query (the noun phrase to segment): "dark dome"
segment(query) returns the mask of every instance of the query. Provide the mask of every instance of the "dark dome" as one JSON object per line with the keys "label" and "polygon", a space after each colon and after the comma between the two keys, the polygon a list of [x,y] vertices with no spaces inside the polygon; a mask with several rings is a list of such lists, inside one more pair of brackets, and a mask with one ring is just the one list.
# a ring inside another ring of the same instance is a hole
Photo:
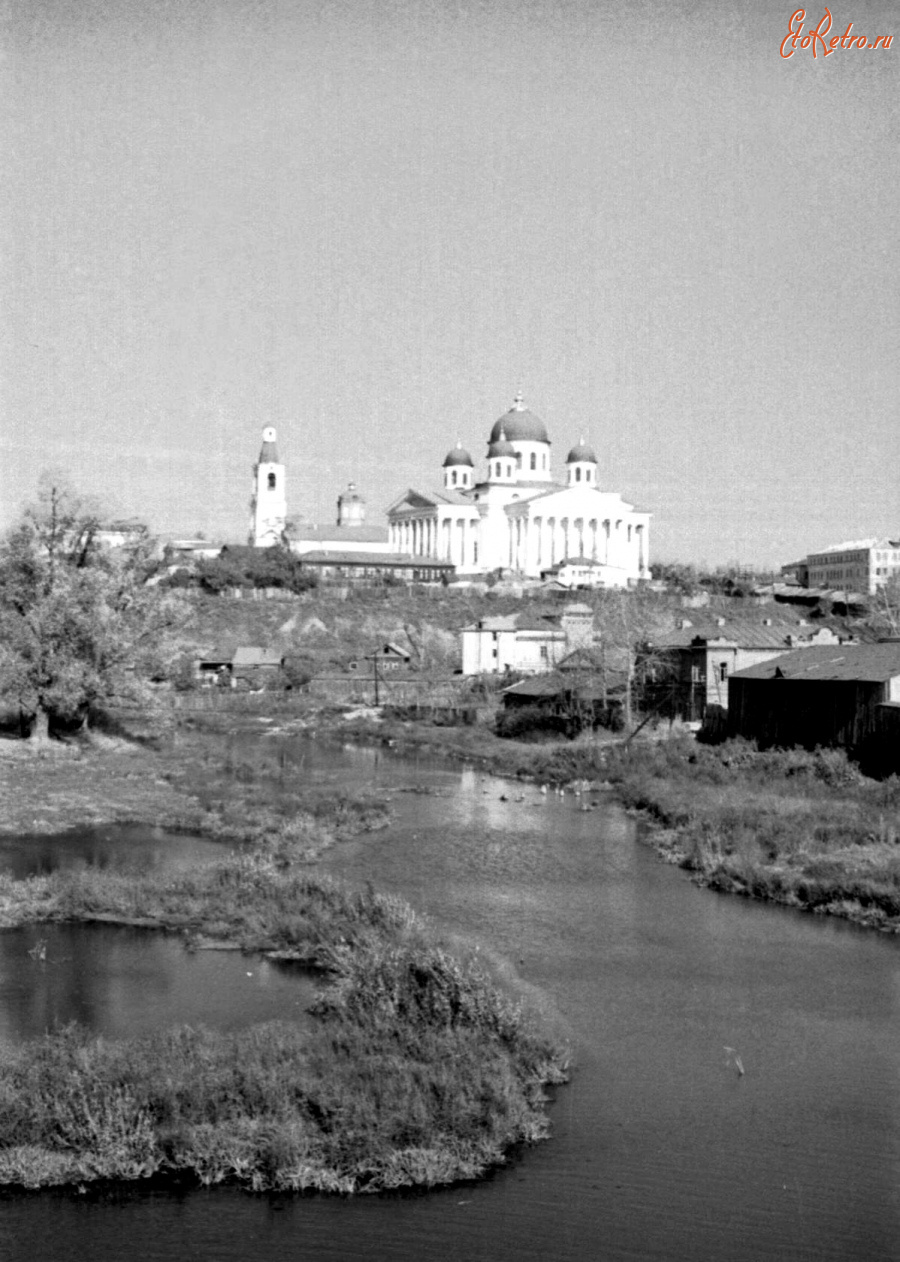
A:
{"label": "dark dome", "polygon": [[517,395],[513,407],[493,425],[490,436],[490,442],[494,444],[500,437],[501,431],[505,432],[507,440],[511,442],[519,441],[549,443],[549,438],[543,421],[523,405],[521,395]]}
{"label": "dark dome", "polygon": [[515,449],[504,433],[501,429],[501,435],[497,440],[492,441],[488,449],[488,458],[503,457],[507,457],[516,458],[517,454]]}
{"label": "dark dome", "polygon": [[597,458],[592,448],[582,441],[577,445],[571,449],[566,459],[566,464],[581,462],[587,462],[598,463]]}
{"label": "dark dome", "polygon": [[468,452],[457,442],[457,446],[448,453],[443,463],[442,467],[465,466],[474,467],[473,462]]}

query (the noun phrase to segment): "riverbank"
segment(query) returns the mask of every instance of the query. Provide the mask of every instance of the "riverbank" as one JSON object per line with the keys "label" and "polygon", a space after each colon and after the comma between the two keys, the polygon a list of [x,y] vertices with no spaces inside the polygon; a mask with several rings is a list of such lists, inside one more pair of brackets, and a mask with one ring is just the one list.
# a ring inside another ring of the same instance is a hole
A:
{"label": "riverbank", "polygon": [[312,859],[339,837],[386,827],[389,816],[387,803],[370,793],[332,795],[217,741],[212,742],[201,732],[186,732],[158,747],[100,735],[65,744],[55,742],[37,754],[23,741],[0,741],[0,792],[4,805],[0,835],[32,835],[58,833],[77,827],[119,824],[146,824],[264,847],[270,854],[279,851],[293,860]]}
{"label": "riverbank", "polygon": [[316,1190],[346,1193],[438,1184],[476,1177],[503,1160],[512,1146],[546,1136],[545,1086],[564,1079],[564,1059],[477,970],[448,956],[401,900],[346,890],[334,881],[287,869],[266,855],[248,854],[174,876],[131,878],[94,870],[15,881],[0,878],[0,919],[6,925],[62,919],[143,925],[182,933],[193,946],[220,945],[299,959],[321,970],[330,983],[315,1008],[319,1019],[312,1035],[282,1022],[230,1034],[184,1028],[121,1043],[93,1038],[74,1028],[57,1032],[0,1056],[0,1183],[34,1187],[170,1175],[211,1184],[234,1179],[255,1190]]}
{"label": "riverbank", "polygon": [[840,750],[761,752],[739,740],[712,747],[678,741],[614,750],[606,760],[605,774],[627,806],[642,812],[662,831],[656,834],[657,849],[715,890],[772,901],[818,914],[835,915],[885,932],[900,933],[900,780],[875,781],[864,777]]}
{"label": "riverbank", "polygon": [[660,739],[637,739],[627,746],[620,736],[534,744],[503,739],[481,727],[446,728],[363,717],[340,724],[341,735],[364,741],[378,740],[405,752],[419,751],[471,762],[495,773],[555,785],[577,784],[581,790],[612,788],[626,807],[641,813],[651,826],[647,836],[664,857],[690,871],[699,882],[715,890],[775,902],[813,913],[833,915],[885,932],[900,933],[900,781],[895,777],[881,782],[864,777],[840,750],[759,752],[742,740],[709,747],[682,733]]}

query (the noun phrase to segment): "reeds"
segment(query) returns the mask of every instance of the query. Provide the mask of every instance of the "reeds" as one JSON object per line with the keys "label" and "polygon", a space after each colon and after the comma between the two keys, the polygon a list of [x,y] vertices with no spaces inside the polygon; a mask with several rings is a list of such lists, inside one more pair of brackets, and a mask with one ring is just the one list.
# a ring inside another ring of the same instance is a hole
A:
{"label": "reeds", "polygon": [[131,918],[311,960],[332,978],[316,1009],[319,1020],[311,1035],[288,1023],[272,1023],[231,1034],[184,1028],[130,1041],[106,1042],[72,1026],[6,1054],[0,1063],[0,1181],[34,1187],[96,1179],[132,1179],[159,1174],[191,1175],[205,1184],[237,1179],[248,1187],[349,1192],[470,1179],[501,1160],[512,1145],[546,1136],[545,1085],[564,1080],[564,1058],[474,966],[459,963],[434,942],[405,903],[367,890],[355,893],[329,879],[281,870],[266,856],[247,855],[165,881],[92,872],[49,878],[52,895],[30,896],[31,881],[6,883],[20,888],[23,913],[83,918]]}

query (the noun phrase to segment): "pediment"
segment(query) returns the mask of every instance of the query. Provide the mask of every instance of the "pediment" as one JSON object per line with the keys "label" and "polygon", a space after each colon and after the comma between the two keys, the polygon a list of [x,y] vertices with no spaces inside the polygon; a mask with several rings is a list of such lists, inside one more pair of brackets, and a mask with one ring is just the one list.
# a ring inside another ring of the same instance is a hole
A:
{"label": "pediment", "polygon": [[416,491],[410,488],[387,509],[388,515],[408,510],[421,510],[435,507],[437,503],[436,499],[428,494]]}

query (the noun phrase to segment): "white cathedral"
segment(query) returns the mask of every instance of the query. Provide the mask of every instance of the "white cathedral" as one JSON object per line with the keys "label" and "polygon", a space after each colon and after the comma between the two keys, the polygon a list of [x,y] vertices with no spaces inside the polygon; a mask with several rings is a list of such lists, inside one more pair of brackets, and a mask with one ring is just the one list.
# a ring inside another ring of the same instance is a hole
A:
{"label": "white cathedral", "polygon": [[460,443],[443,460],[443,490],[432,492],[408,491],[388,508],[390,551],[452,562],[460,575],[482,575],[499,569],[534,578],[566,563],[590,570],[592,584],[621,588],[649,576],[649,513],[640,512],[615,492],[600,490],[596,454],[581,440],[566,456],[566,484],[555,482],[551,467],[550,442],[544,422],[526,407],[518,393],[511,409],[497,420],[490,433],[485,476],[477,482],[473,460]]}
{"label": "white cathedral", "polygon": [[[637,510],[617,493],[599,489],[597,457],[582,439],[566,456],[566,484],[555,482],[551,468],[550,441],[543,421],[525,407],[520,393],[509,411],[495,422],[489,438],[485,476],[477,482],[472,459],[459,442],[443,461],[443,490],[427,492],[409,490],[387,509],[388,530],[364,525],[365,504],[352,487],[339,499],[337,526],[300,528],[290,545],[294,551],[312,556],[312,549],[349,556],[355,552],[366,566],[388,565],[410,558],[453,565],[460,576],[480,576],[499,570],[534,578],[570,565],[592,585],[620,588],[649,577],[649,514]],[[267,547],[285,541],[286,513],[285,468],[278,458],[275,429],[267,426],[254,475],[250,544]]]}

